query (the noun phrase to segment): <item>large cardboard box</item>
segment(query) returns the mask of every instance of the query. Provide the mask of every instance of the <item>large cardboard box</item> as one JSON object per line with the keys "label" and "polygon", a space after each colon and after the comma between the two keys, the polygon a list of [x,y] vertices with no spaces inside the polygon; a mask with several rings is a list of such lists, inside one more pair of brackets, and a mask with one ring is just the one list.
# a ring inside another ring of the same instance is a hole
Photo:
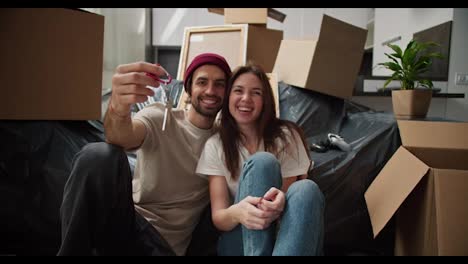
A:
{"label": "large cardboard box", "polygon": [[319,36],[317,40],[283,40],[278,53],[273,71],[277,73],[280,81],[299,87],[342,98],[350,98],[353,93],[354,87],[361,64],[364,52],[367,30],[352,25],[326,15],[324,15],[321,26]]}
{"label": "large cardboard box", "polygon": [[[273,68],[283,35],[283,31],[270,29],[253,25],[243,24],[237,24],[235,25],[228,25],[201,27],[189,27],[185,28],[183,45],[182,46],[177,79],[182,80],[187,67],[194,57],[205,52],[210,52],[219,54],[225,57],[232,70],[241,65],[245,65],[247,62],[252,61],[262,66],[265,72],[271,72]],[[182,93],[178,106],[179,110],[185,108],[187,95]]]}
{"label": "large cardboard box", "polygon": [[2,63],[0,69],[1,90],[0,119],[41,120],[89,120],[101,118],[101,102],[103,55],[104,17],[79,10],[56,8],[6,8],[0,10],[0,51]]}
{"label": "large cardboard box", "polygon": [[283,22],[286,17],[286,15],[272,8],[208,8],[208,11],[217,14],[224,15],[224,20],[225,24],[259,24],[266,25],[269,17],[278,21]]}
{"label": "large cardboard box", "polygon": [[468,123],[397,120],[402,140],[402,145],[392,157],[371,184],[365,194],[365,198],[369,213],[375,238],[396,212],[396,226],[395,255],[468,255]]}

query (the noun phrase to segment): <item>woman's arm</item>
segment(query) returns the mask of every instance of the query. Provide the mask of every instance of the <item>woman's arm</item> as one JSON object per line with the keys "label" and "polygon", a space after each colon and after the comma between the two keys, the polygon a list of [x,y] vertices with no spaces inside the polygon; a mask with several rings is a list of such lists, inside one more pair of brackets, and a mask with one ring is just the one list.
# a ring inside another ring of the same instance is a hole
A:
{"label": "woman's arm", "polygon": [[283,183],[281,189],[284,193],[286,193],[290,185],[291,185],[296,181],[298,180],[298,176],[294,177],[283,178]]}
{"label": "woman's arm", "polygon": [[283,179],[283,183],[281,191],[273,187],[268,191],[267,191],[263,197],[264,199],[260,207],[259,208],[265,211],[269,212],[273,212],[274,215],[273,220],[279,219],[281,214],[284,209],[285,201],[285,195],[288,189],[294,182],[299,180],[306,179],[308,175],[304,174],[302,175],[285,178]]}
{"label": "woman's arm", "polygon": [[212,215],[212,219],[214,224],[219,230],[226,231],[232,230],[239,222],[235,218],[233,214],[232,210],[233,209],[229,210],[230,201],[229,196],[229,191],[227,185],[226,178],[222,176],[209,176],[209,185],[211,205]]}
{"label": "woman's arm", "polygon": [[249,229],[253,229],[260,230],[268,227],[271,222],[269,214],[257,208],[257,204],[261,201],[261,197],[252,197],[248,196],[238,203],[231,205],[226,179],[224,176],[209,176],[209,184],[212,214],[212,220],[217,229],[224,231],[230,231],[240,223]]}
{"label": "woman's arm", "polygon": [[281,190],[285,193],[286,193],[290,185],[291,185],[295,182],[299,180],[305,179],[307,178],[307,174],[302,174],[304,175],[301,175],[293,177],[283,178],[283,184]]}
{"label": "woman's arm", "polygon": [[290,185],[299,180],[305,179],[308,177],[307,173],[310,169],[312,163],[310,159],[309,153],[307,149],[307,145],[301,128],[294,124],[294,128],[290,128],[283,144],[287,147],[282,153],[280,160],[280,162],[283,174],[286,178],[283,178],[283,184],[281,190],[286,193]]}

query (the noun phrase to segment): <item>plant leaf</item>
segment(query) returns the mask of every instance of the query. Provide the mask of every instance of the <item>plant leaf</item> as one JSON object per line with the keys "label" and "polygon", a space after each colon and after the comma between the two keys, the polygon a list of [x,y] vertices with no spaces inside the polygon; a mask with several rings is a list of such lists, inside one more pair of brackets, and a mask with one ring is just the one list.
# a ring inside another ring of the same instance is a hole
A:
{"label": "plant leaf", "polygon": [[387,63],[383,63],[383,64],[386,68],[391,70],[397,72],[401,71],[402,69],[398,63],[390,62],[385,62]]}
{"label": "plant leaf", "polygon": [[425,79],[421,80],[418,82],[424,87],[431,89],[433,88],[433,82],[429,80]]}
{"label": "plant leaf", "polygon": [[399,64],[399,63],[396,59],[394,55],[398,55],[396,53],[390,54],[390,55],[386,53],[384,53],[386,56],[392,60],[397,64]]}
{"label": "plant leaf", "polygon": [[383,86],[383,88],[386,88],[389,83],[394,80],[393,75],[392,77],[386,80]]}
{"label": "plant leaf", "polygon": [[396,45],[392,44],[387,44],[388,48],[389,47],[396,52],[397,56],[394,57],[401,58],[402,56],[402,51],[400,47]]}
{"label": "plant leaf", "polygon": [[446,58],[440,53],[438,52],[433,52],[426,55],[430,58],[437,58],[442,59]]}
{"label": "plant leaf", "polygon": [[420,75],[425,72],[427,72],[432,64],[433,59],[442,59],[443,55],[439,52],[435,52],[431,47],[440,45],[434,42],[419,42],[415,39],[411,39],[403,52],[398,45],[392,44],[387,44],[395,53],[388,54],[384,53],[390,60],[390,61],[378,64],[393,72],[391,76],[384,84],[384,89],[391,81],[396,80],[400,81],[402,89],[413,89],[421,85],[428,88],[433,88],[433,83],[429,80],[421,79]]}

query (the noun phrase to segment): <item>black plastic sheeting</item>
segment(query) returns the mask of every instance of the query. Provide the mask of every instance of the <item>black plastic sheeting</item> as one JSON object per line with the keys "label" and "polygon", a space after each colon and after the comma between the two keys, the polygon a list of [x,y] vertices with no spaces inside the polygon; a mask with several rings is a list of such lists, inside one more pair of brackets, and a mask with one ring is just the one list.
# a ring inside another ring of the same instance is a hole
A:
{"label": "black plastic sheeting", "polygon": [[309,178],[316,182],[326,197],[325,228],[325,236],[324,247],[326,255],[393,255],[393,221],[374,241],[370,221],[364,197],[365,192],[372,181],[401,144],[398,128],[393,114],[377,112],[349,101],[279,83],[280,117],[295,122],[303,128],[309,144],[325,141],[328,133],[340,134],[352,147],[352,151],[347,152],[331,149],[324,153],[310,152],[315,167],[309,172]]}
{"label": "black plastic sheeting", "polygon": [[0,254],[31,255],[53,255],[57,253],[60,242],[59,210],[63,193],[63,188],[71,169],[71,163],[74,156],[85,144],[104,140],[102,126],[95,121],[0,121],[0,199],[1,203],[0,216]]}
{"label": "black plastic sheeting", "polygon": [[[316,166],[309,172],[309,177],[317,183],[326,197],[325,228],[325,238],[324,249],[326,255],[391,255],[393,251],[393,229],[391,223],[375,241],[364,199],[364,192],[389,158],[391,157],[401,143],[396,123],[392,114],[375,112],[367,108],[345,100],[279,83],[280,117],[293,121],[303,127],[309,144],[325,140],[328,133],[340,134],[354,149],[349,152],[332,149],[324,153],[310,152]],[[0,199],[2,206],[0,213],[0,254],[31,255],[53,255],[57,253],[60,241],[59,209],[63,193],[63,188],[69,174],[73,157],[85,144],[104,140],[103,127],[101,121],[0,121]],[[135,154],[128,153],[131,168],[135,165]],[[180,92],[182,86],[179,80],[172,85]],[[158,92],[153,99],[158,100]]]}

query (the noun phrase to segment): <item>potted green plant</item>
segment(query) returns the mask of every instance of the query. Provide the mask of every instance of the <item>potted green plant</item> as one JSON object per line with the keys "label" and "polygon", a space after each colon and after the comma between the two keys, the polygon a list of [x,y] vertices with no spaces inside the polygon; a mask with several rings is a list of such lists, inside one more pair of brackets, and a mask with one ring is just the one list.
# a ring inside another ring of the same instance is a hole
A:
{"label": "potted green plant", "polygon": [[400,82],[401,88],[397,90],[392,90],[392,98],[393,110],[396,118],[405,118],[409,119],[416,118],[424,118],[428,111],[431,102],[433,85],[432,81],[420,75],[426,72],[431,68],[433,58],[443,58],[442,53],[432,51],[434,46],[441,46],[434,42],[419,42],[413,39],[407,45],[404,51],[398,45],[390,44],[386,45],[394,51],[392,54],[384,53],[391,61],[378,64],[392,71],[392,75],[384,84],[384,89],[392,81],[396,80]]}

